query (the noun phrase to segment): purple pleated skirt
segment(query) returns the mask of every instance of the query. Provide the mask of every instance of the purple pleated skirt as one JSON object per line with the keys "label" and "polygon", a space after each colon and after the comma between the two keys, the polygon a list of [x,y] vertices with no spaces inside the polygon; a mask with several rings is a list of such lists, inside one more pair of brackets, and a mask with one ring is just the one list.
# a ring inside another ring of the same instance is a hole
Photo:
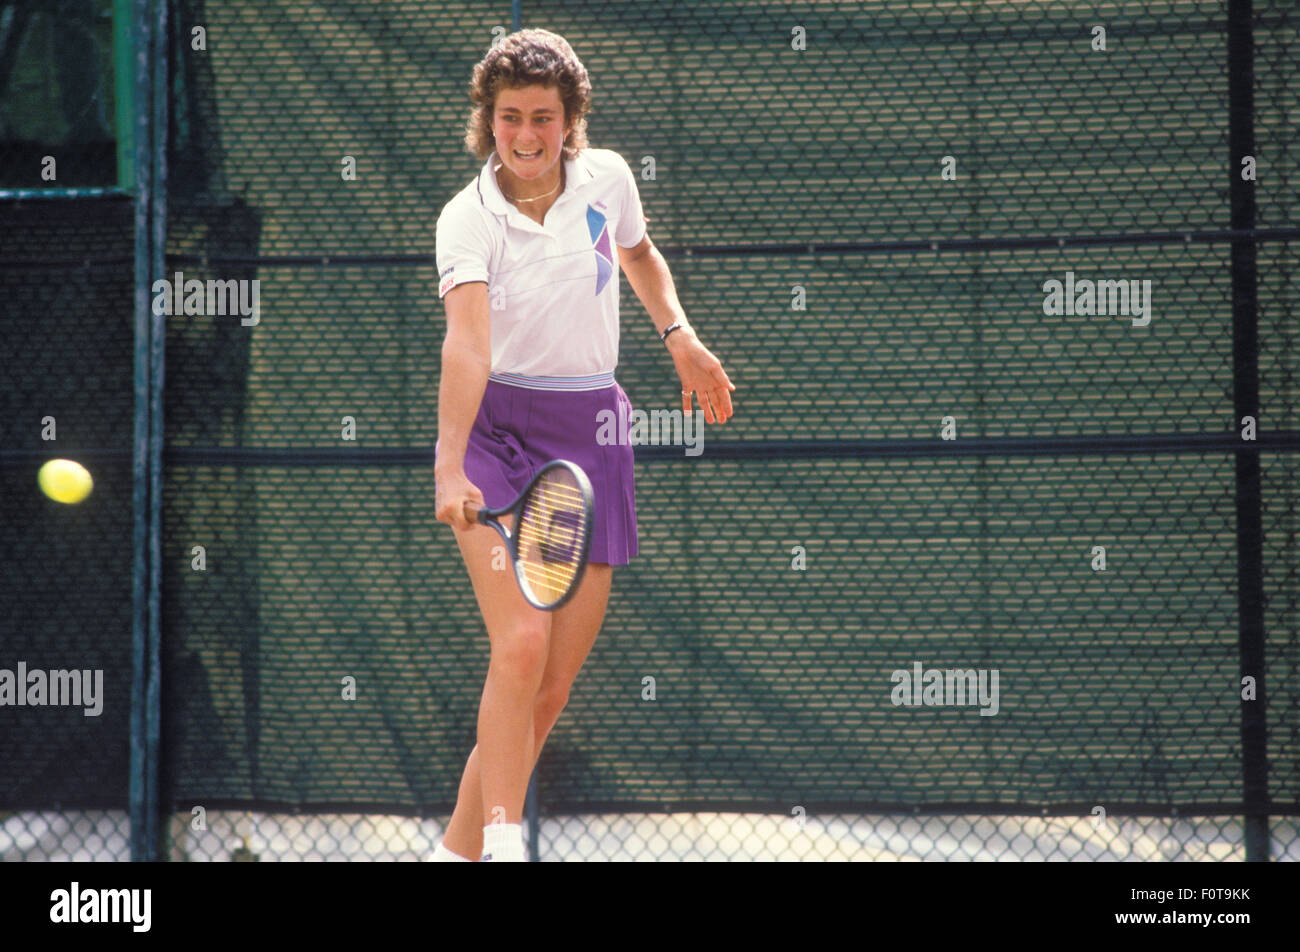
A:
{"label": "purple pleated skirt", "polygon": [[597,438],[603,419],[629,419],[632,407],[627,396],[617,383],[599,390],[538,390],[489,380],[467,444],[465,475],[482,492],[487,506],[495,509],[512,503],[543,464],[556,459],[568,460],[583,469],[592,484],[594,503],[590,562],[625,566],[638,552],[636,508],[634,494],[634,454],[632,445],[602,445]]}

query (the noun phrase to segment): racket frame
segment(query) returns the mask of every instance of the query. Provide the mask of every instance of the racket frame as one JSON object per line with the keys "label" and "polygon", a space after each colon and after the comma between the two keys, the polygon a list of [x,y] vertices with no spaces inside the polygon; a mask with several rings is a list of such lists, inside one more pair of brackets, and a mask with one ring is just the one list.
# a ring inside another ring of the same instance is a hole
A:
{"label": "racket frame", "polygon": [[[589,559],[594,509],[594,494],[588,477],[578,465],[567,460],[557,459],[544,464],[530,480],[528,484],[513,502],[502,508],[476,508],[466,503],[465,515],[473,521],[495,529],[507,546],[519,588],[526,601],[535,608],[545,611],[554,611],[568,602],[578,589]],[[542,604],[533,597],[519,557],[517,535],[498,520],[502,515],[514,515],[514,529],[518,528],[525,500],[545,475],[555,469],[565,469],[573,476],[578,487],[586,517],[579,549],[580,559],[576,572],[565,594],[552,604]]]}

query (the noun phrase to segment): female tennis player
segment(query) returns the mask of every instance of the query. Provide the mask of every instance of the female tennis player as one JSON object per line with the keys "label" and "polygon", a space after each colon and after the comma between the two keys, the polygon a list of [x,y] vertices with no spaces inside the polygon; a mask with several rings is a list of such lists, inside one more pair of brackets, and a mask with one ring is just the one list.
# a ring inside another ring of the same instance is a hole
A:
{"label": "female tennis player", "polygon": [[[436,256],[447,326],[442,352],[435,468],[437,519],[453,527],[489,638],[490,660],[478,714],[477,743],[466,762],[455,810],[433,860],[523,861],[522,816],[528,779],[603,623],[613,570],[638,554],[632,446],[603,444],[596,438],[604,411],[631,415],[628,398],[615,380],[619,338],[619,267],[647,310],[677,370],[684,414],[692,411],[694,394],[708,423],[724,423],[732,416],[731,383],[719,360],[702,344],[686,319],[665,260],[650,241],[634,176],[617,152],[588,147],[585,116],[590,110],[591,88],[585,68],[562,36],[531,28],[504,37],[473,69],[466,146],[484,165],[476,178],[444,206],[436,226]],[[524,601],[494,530],[466,521],[464,505],[499,507],[511,504],[542,464],[554,459],[572,460],[586,472],[595,495],[590,560],[574,597],[554,612],[539,611]]]}

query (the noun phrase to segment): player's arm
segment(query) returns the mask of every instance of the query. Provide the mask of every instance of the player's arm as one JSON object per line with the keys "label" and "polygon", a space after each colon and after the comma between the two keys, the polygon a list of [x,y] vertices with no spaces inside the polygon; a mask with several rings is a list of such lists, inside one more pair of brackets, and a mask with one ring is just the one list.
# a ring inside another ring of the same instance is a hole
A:
{"label": "player's arm", "polygon": [[695,336],[677,296],[674,283],[665,259],[646,234],[636,246],[629,248],[618,247],[619,263],[630,285],[648,312],[659,334],[674,322],[682,323],[682,329],[669,336],[669,347],[675,338],[690,338]]}
{"label": "player's arm", "polygon": [[637,245],[630,248],[618,247],[619,263],[630,285],[649,314],[658,334],[676,322],[683,325],[667,337],[666,344],[682,383],[684,412],[690,412],[692,392],[699,394],[706,421],[724,423],[733,414],[730,393],[735,389],[719,361],[700,341],[689,323],[678,298],[673,280],[666,261],[646,234]]}
{"label": "player's arm", "polygon": [[464,474],[464,459],[469,437],[485,391],[491,364],[490,317],[487,283],[474,281],[454,287],[443,298],[447,319],[447,327],[441,351],[441,371],[438,406],[438,432],[439,450],[435,473],[438,520],[463,529],[470,527],[463,513],[463,502],[468,499],[481,506],[484,499]]}

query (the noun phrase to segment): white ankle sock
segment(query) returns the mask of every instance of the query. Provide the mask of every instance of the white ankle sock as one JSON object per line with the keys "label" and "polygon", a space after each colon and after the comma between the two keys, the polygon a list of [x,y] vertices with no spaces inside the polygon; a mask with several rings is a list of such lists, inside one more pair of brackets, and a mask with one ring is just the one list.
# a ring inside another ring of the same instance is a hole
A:
{"label": "white ankle sock", "polygon": [[460,855],[448,849],[443,842],[440,842],[433,853],[432,862],[472,862],[469,858]]}
{"label": "white ankle sock", "polygon": [[522,833],[522,825],[518,823],[513,824],[493,823],[484,827],[484,843],[482,861],[490,861],[525,862]]}

